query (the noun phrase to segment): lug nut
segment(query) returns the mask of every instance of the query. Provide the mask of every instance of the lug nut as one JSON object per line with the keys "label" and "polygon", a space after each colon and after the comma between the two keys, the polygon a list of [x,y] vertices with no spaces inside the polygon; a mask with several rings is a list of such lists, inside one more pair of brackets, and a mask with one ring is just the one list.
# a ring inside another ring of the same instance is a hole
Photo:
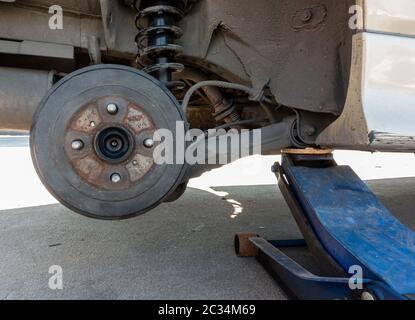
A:
{"label": "lug nut", "polygon": [[154,145],[154,140],[149,138],[150,139],[146,139],[144,142],[144,146],[147,148],[152,148]]}
{"label": "lug nut", "polygon": [[118,184],[121,180],[121,178],[120,174],[116,173],[115,173],[111,175],[111,181],[116,184],[117,182]]}
{"label": "lug nut", "polygon": [[84,145],[84,143],[80,140],[74,140],[71,145],[72,149],[75,150],[79,151],[79,150],[83,149]]}
{"label": "lug nut", "polygon": [[111,103],[107,105],[107,112],[112,115],[113,115],[117,114],[118,110],[118,106],[116,104],[112,103]]}

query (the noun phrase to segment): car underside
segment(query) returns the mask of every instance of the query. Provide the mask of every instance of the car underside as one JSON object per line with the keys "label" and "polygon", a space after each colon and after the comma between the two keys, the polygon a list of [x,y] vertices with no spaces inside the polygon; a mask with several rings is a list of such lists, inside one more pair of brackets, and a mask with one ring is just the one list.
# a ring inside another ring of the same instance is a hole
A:
{"label": "car underside", "polygon": [[[177,122],[183,121],[185,130],[232,129],[234,137],[261,129],[261,154],[278,154],[285,149],[344,149],[370,151],[414,152],[415,148],[413,122],[415,86],[414,38],[415,14],[413,1],[401,1],[399,11],[391,1],[349,0],[258,0],[254,2],[247,0],[123,0],[0,0],[0,130],[31,130],[31,151],[35,167],[43,183],[54,196],[71,209],[87,216],[105,219],[123,219],[141,214],[164,202],[174,201],[182,195],[189,179],[218,166],[209,160],[202,164],[155,164],[152,154],[157,145],[152,136],[157,129],[167,129],[177,134]],[[389,20],[379,23],[377,12],[386,12]]]}

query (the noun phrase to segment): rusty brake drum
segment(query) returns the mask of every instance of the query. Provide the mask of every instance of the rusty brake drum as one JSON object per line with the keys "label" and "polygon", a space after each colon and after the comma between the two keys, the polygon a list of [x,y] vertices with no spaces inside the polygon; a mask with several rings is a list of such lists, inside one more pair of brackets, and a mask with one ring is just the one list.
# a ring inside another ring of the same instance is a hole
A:
{"label": "rusty brake drum", "polygon": [[164,201],[180,184],[184,171],[184,165],[172,164],[157,165],[153,158],[153,151],[157,144],[153,139],[154,132],[158,129],[168,129],[175,135],[176,121],[183,121],[183,115],[176,99],[165,87],[152,77],[134,68],[115,65],[99,65],[79,70],[65,77],[52,88],[41,103],[35,116],[31,134],[31,149],[34,165],[42,181],[49,191],[63,204],[74,211],[91,217],[105,219],[124,219],[141,214],[153,208]]}

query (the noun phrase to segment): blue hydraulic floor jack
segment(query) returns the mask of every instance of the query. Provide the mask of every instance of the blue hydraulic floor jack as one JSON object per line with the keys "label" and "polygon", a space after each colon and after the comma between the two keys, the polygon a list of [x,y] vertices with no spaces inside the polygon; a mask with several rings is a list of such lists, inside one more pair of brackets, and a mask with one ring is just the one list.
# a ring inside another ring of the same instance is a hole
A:
{"label": "blue hydraulic floor jack", "polygon": [[[382,204],[350,167],[336,165],[332,153],[317,154],[283,154],[282,164],[275,164],[273,170],[277,176],[280,189],[305,239],[303,240],[268,241],[254,234],[238,234],[235,238],[235,248],[238,256],[255,256],[278,280],[289,296],[299,299],[324,299],[415,300],[415,233],[397,220]],[[306,245],[324,268],[330,270],[331,277],[322,277],[311,273],[285,254],[279,249]],[[362,276],[356,277],[351,276],[360,271]]]}

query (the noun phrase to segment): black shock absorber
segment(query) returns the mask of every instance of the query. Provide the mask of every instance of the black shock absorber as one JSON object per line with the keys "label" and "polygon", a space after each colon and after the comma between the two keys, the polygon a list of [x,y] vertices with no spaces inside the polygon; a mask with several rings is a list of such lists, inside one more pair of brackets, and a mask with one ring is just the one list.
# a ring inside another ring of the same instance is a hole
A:
{"label": "black shock absorber", "polygon": [[135,23],[139,31],[136,37],[136,41],[139,51],[137,59],[144,67],[143,70],[157,78],[172,90],[183,87],[183,83],[179,81],[172,81],[172,73],[177,72],[181,72],[184,68],[183,64],[175,62],[175,58],[182,53],[182,47],[174,42],[182,36],[182,30],[175,24],[183,18],[187,3],[187,0],[135,0],[135,7],[138,12]]}

